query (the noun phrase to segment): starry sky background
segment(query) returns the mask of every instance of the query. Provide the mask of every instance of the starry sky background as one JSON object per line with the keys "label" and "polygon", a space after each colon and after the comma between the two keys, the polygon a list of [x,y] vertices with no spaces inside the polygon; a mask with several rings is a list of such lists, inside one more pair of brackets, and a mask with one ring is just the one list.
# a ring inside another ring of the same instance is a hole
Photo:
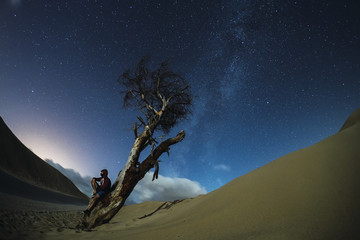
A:
{"label": "starry sky background", "polygon": [[183,75],[191,85],[195,97],[192,117],[175,127],[169,137],[184,129],[187,135],[184,141],[172,147],[170,158],[165,155],[161,157],[160,174],[168,178],[181,177],[197,182],[209,192],[228,182],[290,152],[309,146],[337,132],[350,114],[360,106],[360,22],[358,1],[288,1],[284,0],[272,1],[229,0],[217,1],[168,0],[158,1],[133,0],[129,1],[81,0],[76,1],[58,0],[45,1],[25,0],[0,0],[0,115],[21,141],[43,159],[48,158],[66,168],[73,168],[83,176],[98,176],[101,168],[108,168],[113,182],[126,161],[134,140],[131,128],[139,112],[122,107],[122,97],[117,79],[126,68],[133,68],[144,54],[151,57],[153,67],[168,59],[174,71]]}

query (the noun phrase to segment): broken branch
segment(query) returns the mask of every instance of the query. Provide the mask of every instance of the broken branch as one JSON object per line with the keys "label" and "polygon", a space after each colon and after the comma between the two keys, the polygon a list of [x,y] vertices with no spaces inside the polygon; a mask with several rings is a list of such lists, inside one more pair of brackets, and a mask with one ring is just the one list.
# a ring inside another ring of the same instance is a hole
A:
{"label": "broken branch", "polygon": [[136,140],[138,137],[138,133],[137,128],[138,130],[137,124],[135,121],[133,128],[134,133],[135,137]]}

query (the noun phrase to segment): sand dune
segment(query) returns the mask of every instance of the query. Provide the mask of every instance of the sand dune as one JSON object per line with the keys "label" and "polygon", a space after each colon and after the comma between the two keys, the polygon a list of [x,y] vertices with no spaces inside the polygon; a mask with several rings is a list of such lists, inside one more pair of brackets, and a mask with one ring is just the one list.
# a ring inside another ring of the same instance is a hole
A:
{"label": "sand dune", "polygon": [[[11,131],[6,125],[2,118],[0,116],[0,170],[5,173],[10,175],[26,183],[53,191],[59,192],[85,200],[89,198],[82,193],[81,193],[72,182],[57,170],[45,162],[37,156],[23,144],[21,142]],[[14,182],[8,180],[6,185],[10,185]],[[4,189],[0,188],[0,192],[4,192]]]}
{"label": "sand dune", "polygon": [[293,239],[360,239],[360,209],[359,205],[360,199],[360,113],[358,109],[349,119],[340,132],[310,147],[289,154],[232,181],[221,188],[206,195],[173,203],[150,202],[124,207],[109,223],[101,226],[90,232],[76,230],[69,228],[58,229],[53,224],[46,229],[36,230],[44,225],[34,225],[36,234],[28,235],[29,239],[33,237],[47,239],[134,239],[138,240],[147,239],[197,239]]}
{"label": "sand dune", "polygon": [[[113,221],[118,223],[101,226],[100,230],[109,231],[109,238],[119,236],[123,239],[289,239],[355,239],[360,237],[360,233],[358,229],[360,225],[360,176],[360,118],[358,110],[348,119],[358,119],[338,133],[308,148],[300,150],[285,156],[233,181],[219,189],[204,196],[181,202],[166,210],[159,211],[147,219],[140,220],[132,216],[131,221],[126,215],[136,211],[129,209],[123,209]],[[159,203],[146,203],[154,209]],[[146,208],[140,205],[127,208]]]}
{"label": "sand dune", "polygon": [[360,108],[359,108],[353,112],[348,118],[345,122],[344,124],[340,130],[341,131],[346,129],[354,125],[359,122],[360,122]]}
{"label": "sand dune", "polygon": [[0,189],[0,194],[7,194],[33,200],[44,202],[64,204],[74,204],[83,206],[87,204],[89,200],[76,197],[66,194],[49,190],[23,181],[19,179],[0,170],[0,182],[5,183]]}

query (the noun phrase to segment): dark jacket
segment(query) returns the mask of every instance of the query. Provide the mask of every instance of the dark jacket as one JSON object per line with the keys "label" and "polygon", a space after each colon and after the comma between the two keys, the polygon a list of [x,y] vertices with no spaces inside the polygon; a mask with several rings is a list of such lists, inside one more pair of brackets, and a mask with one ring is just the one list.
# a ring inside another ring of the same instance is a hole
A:
{"label": "dark jacket", "polygon": [[101,191],[110,192],[111,186],[111,181],[108,177],[108,173],[106,169],[102,170],[103,174],[103,176],[99,178],[95,178],[96,181],[100,181],[100,185],[97,189],[97,191]]}

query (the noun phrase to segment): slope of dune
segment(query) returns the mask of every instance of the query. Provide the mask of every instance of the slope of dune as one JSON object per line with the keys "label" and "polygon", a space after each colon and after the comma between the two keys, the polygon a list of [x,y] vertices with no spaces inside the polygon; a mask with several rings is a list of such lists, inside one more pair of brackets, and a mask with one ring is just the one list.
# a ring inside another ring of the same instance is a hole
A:
{"label": "slope of dune", "polygon": [[[34,185],[43,188],[69,195],[85,200],[89,198],[80,192],[72,182],[57,170],[42,160],[26,147],[11,131],[0,116],[0,163],[1,177],[5,174],[10,174],[11,177],[7,177],[6,186],[11,190],[16,190],[21,193],[24,190],[17,188],[20,186],[28,186],[28,184]],[[19,183],[17,186],[11,186],[11,183]],[[1,188],[0,191],[3,192],[7,189]],[[24,182],[21,185],[19,182],[20,181]]]}
{"label": "slope of dune", "polygon": [[[360,239],[360,175],[360,117],[357,110],[346,122],[352,122],[341,131],[314,145],[287,155],[232,181],[221,188],[210,193],[193,199],[187,199],[176,204],[155,202],[150,202],[124,207],[110,223],[98,227],[95,232],[84,232],[78,235],[70,231],[65,231],[63,236],[70,237],[74,234],[79,239],[95,239],[99,238],[116,239],[197,239]],[[57,239],[63,238],[47,232],[47,237]]]}
{"label": "slope of dune", "polygon": [[340,130],[341,131],[350,127],[359,122],[360,122],[360,108],[359,108],[353,112],[348,118],[345,122]]}

